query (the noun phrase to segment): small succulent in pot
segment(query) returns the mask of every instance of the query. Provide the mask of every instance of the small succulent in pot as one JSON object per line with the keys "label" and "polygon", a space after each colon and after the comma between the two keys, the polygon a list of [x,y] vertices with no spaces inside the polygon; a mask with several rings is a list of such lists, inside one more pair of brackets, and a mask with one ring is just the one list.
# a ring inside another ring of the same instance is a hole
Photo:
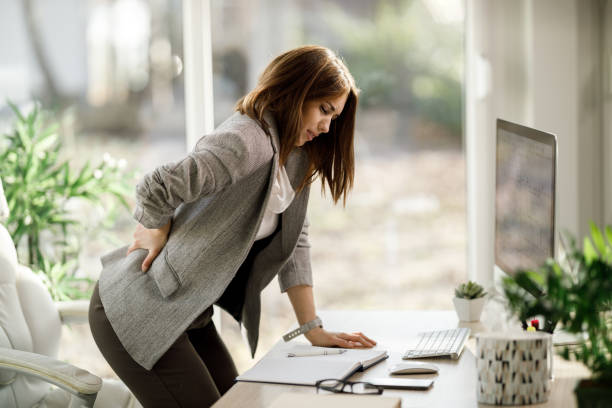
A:
{"label": "small succulent in pot", "polygon": [[458,317],[462,321],[469,321],[467,322],[479,321],[486,300],[485,296],[487,294],[482,286],[477,283],[472,281],[467,281],[469,282],[460,284],[455,290],[455,297],[453,300]]}
{"label": "small succulent in pot", "polygon": [[455,297],[463,299],[474,299],[478,298],[483,297],[487,294],[482,286],[477,283],[472,281],[468,281],[467,283],[463,283],[458,286],[455,290]]}

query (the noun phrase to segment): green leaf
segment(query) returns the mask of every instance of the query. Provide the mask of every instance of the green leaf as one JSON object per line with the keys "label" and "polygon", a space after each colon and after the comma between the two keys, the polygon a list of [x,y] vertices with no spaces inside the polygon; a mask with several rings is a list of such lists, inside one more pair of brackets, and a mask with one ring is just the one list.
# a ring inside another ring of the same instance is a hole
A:
{"label": "green leaf", "polygon": [[515,280],[518,285],[525,290],[534,296],[540,296],[544,294],[542,288],[533,280],[531,278],[525,271],[520,271],[515,274]]}
{"label": "green leaf", "polygon": [[591,234],[595,248],[599,251],[599,254],[604,255],[606,252],[606,247],[604,239],[600,231],[594,222],[590,221],[590,226]]}
{"label": "green leaf", "polygon": [[[47,167],[47,170],[45,174],[45,177],[49,179],[56,179],[57,176],[63,171],[64,171],[64,167],[63,164],[58,165],[60,166],[56,166],[50,167],[52,166]],[[65,163],[66,165],[67,167],[67,163]]]}
{"label": "green leaf", "polygon": [[93,176],[91,172],[89,172],[90,168],[90,161],[87,161],[86,163],[79,173],[77,179],[73,182],[71,186],[71,190],[75,190],[81,186],[89,179]]}
{"label": "green leaf", "polygon": [[34,149],[37,153],[41,152],[45,152],[54,146],[57,141],[57,134],[53,133],[51,133],[43,137],[39,137],[34,147]]}
{"label": "green leaf", "polygon": [[64,174],[63,181],[63,185],[67,187],[70,185],[70,169],[68,165],[68,162],[65,162],[62,166],[62,167]]}
{"label": "green leaf", "polygon": [[31,145],[30,131],[25,123],[20,122],[16,124],[16,132],[18,139],[19,145],[22,146],[24,151],[28,152],[30,151]]}
{"label": "green leaf", "polygon": [[20,111],[15,104],[14,104],[10,101],[7,100],[7,103],[11,109],[15,114],[18,118],[19,121],[24,122],[25,120],[25,119]]}
{"label": "green leaf", "polygon": [[35,103],[34,106],[33,110],[30,112],[25,121],[28,125],[31,129],[35,123],[38,116],[39,111],[39,107],[38,103]]}
{"label": "green leaf", "polygon": [[605,234],[608,242],[608,245],[612,245],[612,227],[608,225],[609,226],[606,226],[604,230],[605,230]]}
{"label": "green leaf", "polygon": [[59,124],[57,123],[52,123],[49,125],[41,132],[39,138],[38,136],[38,141],[41,142],[50,137],[57,139],[57,133],[59,129]]}
{"label": "green leaf", "polygon": [[525,272],[528,278],[534,282],[536,284],[542,286],[545,284],[545,275],[536,270],[530,270]]}
{"label": "green leaf", "polygon": [[583,250],[585,259],[589,264],[599,257],[599,256],[593,245],[591,241],[588,237],[584,237]]}

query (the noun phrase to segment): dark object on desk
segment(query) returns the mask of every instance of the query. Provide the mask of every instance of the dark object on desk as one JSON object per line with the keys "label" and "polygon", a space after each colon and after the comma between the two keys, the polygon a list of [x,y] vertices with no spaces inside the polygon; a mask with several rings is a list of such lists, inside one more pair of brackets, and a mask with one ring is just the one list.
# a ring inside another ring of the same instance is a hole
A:
{"label": "dark object on desk", "polygon": [[398,378],[384,377],[382,378],[368,379],[368,382],[374,385],[381,386],[386,389],[416,390],[427,390],[431,388],[435,380],[427,379],[410,379]]}
{"label": "dark object on desk", "polygon": [[372,384],[368,382],[357,382],[335,379],[323,379],[316,382],[315,386],[318,394],[320,390],[335,393],[342,393],[366,395],[379,395],[383,393],[383,387]]}
{"label": "dark object on desk", "polygon": [[[517,284],[521,292],[526,292],[535,298],[548,297],[542,287],[527,276],[521,276],[518,271],[536,268],[547,260],[555,257],[555,239],[556,231],[555,218],[557,178],[557,137],[553,134],[506,121],[498,118],[497,123],[496,145],[495,226],[495,266]],[[524,330],[528,327],[527,321],[534,316],[541,315],[545,318],[540,328],[551,334],[556,324],[556,316],[546,313],[519,316]],[[537,208],[537,216],[532,212]],[[517,199],[522,204],[517,206]]]}

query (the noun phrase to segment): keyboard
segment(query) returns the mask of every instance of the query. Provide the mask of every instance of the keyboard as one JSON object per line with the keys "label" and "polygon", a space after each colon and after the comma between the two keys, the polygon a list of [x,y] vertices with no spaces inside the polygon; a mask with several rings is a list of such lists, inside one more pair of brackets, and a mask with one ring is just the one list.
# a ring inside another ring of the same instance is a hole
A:
{"label": "keyboard", "polygon": [[402,359],[413,359],[439,357],[450,358],[456,360],[460,357],[462,351],[465,343],[469,336],[470,332],[470,328],[454,328],[456,329],[424,332],[418,334],[418,340],[415,346],[407,350]]}

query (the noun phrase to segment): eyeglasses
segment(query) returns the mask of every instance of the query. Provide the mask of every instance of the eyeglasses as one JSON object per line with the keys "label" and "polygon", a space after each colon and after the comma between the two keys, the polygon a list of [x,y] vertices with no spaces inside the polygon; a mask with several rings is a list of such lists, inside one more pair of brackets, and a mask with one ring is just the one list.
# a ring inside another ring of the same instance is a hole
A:
{"label": "eyeglasses", "polygon": [[383,393],[384,388],[367,382],[355,382],[332,379],[324,379],[316,382],[316,387],[317,393],[321,390],[323,390],[335,393],[342,393],[379,395]]}

